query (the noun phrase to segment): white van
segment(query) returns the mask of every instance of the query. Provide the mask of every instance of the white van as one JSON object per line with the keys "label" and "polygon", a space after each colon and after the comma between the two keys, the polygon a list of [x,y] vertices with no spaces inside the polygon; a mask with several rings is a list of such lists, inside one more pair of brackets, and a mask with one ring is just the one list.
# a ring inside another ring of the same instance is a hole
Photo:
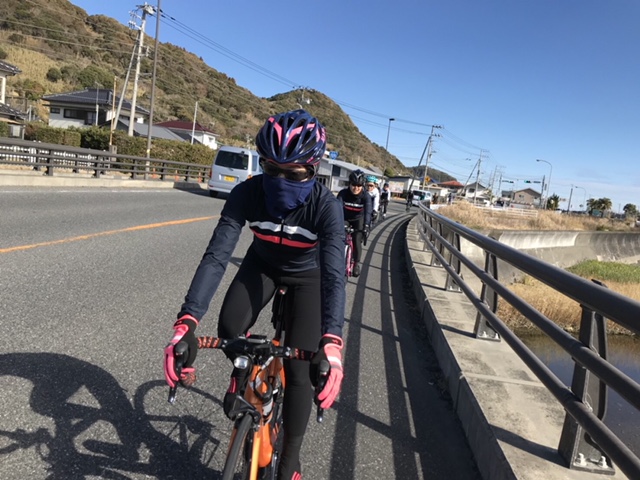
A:
{"label": "white van", "polygon": [[412,204],[414,206],[416,206],[423,202],[427,202],[427,206],[430,206],[432,196],[431,192],[423,190],[412,190],[413,195]]}
{"label": "white van", "polygon": [[217,152],[212,166],[211,175],[208,186],[210,196],[215,197],[221,192],[228,194],[238,184],[254,176],[262,173],[259,161],[259,155],[257,151],[239,147],[227,146],[221,146]]}

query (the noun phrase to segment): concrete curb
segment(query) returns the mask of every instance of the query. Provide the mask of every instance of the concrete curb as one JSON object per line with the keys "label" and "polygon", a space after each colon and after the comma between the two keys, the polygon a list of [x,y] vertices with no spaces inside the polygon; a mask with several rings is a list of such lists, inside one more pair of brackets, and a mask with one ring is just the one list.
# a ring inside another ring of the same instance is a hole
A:
{"label": "concrete curb", "polygon": [[95,178],[88,174],[78,174],[47,176],[43,172],[0,169],[0,186],[50,187],[94,187],[117,188],[167,188],[187,190],[203,190],[208,191],[207,183],[177,181],[147,180],[142,179],[112,178],[105,176],[99,178]]}

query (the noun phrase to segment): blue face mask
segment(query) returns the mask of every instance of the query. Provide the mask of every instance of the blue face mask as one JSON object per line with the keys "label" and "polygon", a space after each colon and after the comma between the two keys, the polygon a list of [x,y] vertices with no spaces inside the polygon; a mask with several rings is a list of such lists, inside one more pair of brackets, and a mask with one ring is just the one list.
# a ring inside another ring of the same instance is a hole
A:
{"label": "blue face mask", "polygon": [[315,184],[315,178],[304,182],[298,182],[279,177],[273,177],[263,173],[263,186],[265,193],[267,210],[270,215],[276,218],[283,219],[290,211],[303,204],[310,194]]}

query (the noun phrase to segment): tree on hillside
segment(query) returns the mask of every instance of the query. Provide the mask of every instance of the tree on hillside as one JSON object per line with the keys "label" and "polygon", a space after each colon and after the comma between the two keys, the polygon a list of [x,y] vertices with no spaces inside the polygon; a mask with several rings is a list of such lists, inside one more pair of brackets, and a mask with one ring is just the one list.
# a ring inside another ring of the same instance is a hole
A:
{"label": "tree on hillside", "polygon": [[548,198],[546,207],[550,210],[556,210],[559,208],[560,198],[557,194],[553,194]]}

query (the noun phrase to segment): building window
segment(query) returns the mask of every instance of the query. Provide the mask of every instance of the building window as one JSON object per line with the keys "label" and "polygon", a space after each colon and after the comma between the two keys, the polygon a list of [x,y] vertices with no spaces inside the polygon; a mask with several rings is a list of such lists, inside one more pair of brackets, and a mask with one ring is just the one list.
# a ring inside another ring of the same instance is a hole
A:
{"label": "building window", "polygon": [[53,114],[59,114],[60,112],[60,108],[58,107],[51,107],[50,109],[50,113]]}
{"label": "building window", "polygon": [[87,112],[86,111],[70,109],[64,109],[64,118],[79,119],[85,120],[87,116]]}

